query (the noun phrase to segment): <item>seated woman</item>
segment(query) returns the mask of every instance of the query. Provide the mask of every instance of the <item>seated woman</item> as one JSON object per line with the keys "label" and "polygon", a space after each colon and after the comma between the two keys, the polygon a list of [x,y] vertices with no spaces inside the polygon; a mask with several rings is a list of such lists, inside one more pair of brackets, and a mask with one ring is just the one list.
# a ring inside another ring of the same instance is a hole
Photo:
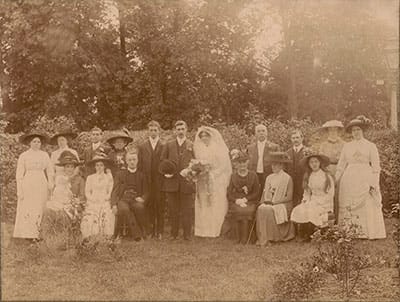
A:
{"label": "seated woman", "polygon": [[260,203],[256,213],[257,237],[258,238],[257,245],[261,246],[265,246],[274,241],[287,241],[295,237],[295,231],[293,223],[289,221],[290,213],[292,209],[293,185],[293,180],[283,169],[283,164],[290,162],[287,153],[283,152],[274,152],[269,154],[273,173],[266,177],[264,189]]}
{"label": "seated woman", "polygon": [[229,203],[229,212],[232,216],[238,236],[238,243],[246,244],[249,236],[249,223],[253,220],[257,205],[259,193],[259,185],[258,178],[256,173],[248,170],[248,164],[249,160],[247,155],[245,153],[241,153],[235,160],[236,171],[232,175],[227,191],[227,196]]}
{"label": "seated woman", "polygon": [[69,232],[71,225],[71,219],[75,213],[74,200],[76,201],[76,205],[83,203],[85,199],[84,189],[85,185],[84,179],[76,172],[80,163],[77,157],[71,152],[67,150],[62,152],[58,162],[56,165],[61,169],[55,178],[55,187],[51,199],[47,202],[41,226],[42,231],[42,235],[46,240],[53,236],[59,235],[63,232]]}
{"label": "seated woman", "polygon": [[316,227],[323,228],[328,226],[328,221],[333,219],[333,202],[335,189],[334,188],[334,182],[332,176],[326,171],[326,167],[330,164],[329,158],[321,154],[312,154],[305,157],[302,162],[306,169],[303,182],[304,192],[301,204],[300,204],[293,209],[291,216],[291,220],[299,224],[299,235],[301,240],[309,241]]}
{"label": "seated woman", "polygon": [[81,224],[81,230],[83,238],[93,235],[99,235],[112,236],[114,232],[115,217],[111,209],[110,199],[113,186],[113,178],[105,173],[106,166],[111,167],[111,160],[107,158],[104,153],[97,153],[88,164],[90,166],[94,166],[96,172],[87,177],[85,189],[85,193],[87,201]]}

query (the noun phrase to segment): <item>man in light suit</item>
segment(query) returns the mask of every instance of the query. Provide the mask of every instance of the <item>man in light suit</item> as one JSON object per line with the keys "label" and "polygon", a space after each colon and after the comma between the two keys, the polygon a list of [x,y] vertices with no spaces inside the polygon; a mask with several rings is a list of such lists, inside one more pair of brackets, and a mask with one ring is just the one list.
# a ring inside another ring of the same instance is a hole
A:
{"label": "man in light suit", "polygon": [[195,185],[184,178],[179,174],[183,169],[187,168],[190,162],[194,158],[193,147],[193,143],[186,138],[187,128],[187,124],[183,121],[177,121],[175,124],[176,139],[170,141],[165,144],[161,156],[161,161],[166,160],[173,162],[176,166],[176,170],[174,174],[164,174],[162,189],[166,193],[166,197],[169,205],[169,215],[171,222],[171,240],[177,239],[179,231],[180,220],[182,220],[183,230],[183,236],[185,240],[190,240],[191,236],[194,216],[194,207]]}
{"label": "man in light suit", "polygon": [[261,187],[259,197],[260,198],[262,194],[265,182],[267,176],[272,173],[271,163],[269,159],[269,153],[271,152],[280,151],[280,146],[267,140],[268,134],[267,130],[266,125],[260,124],[255,127],[256,142],[248,146],[247,151],[249,158],[249,170],[256,172],[258,177],[259,181]]}
{"label": "man in light suit", "polygon": [[160,137],[161,125],[156,121],[151,121],[147,124],[149,136],[147,140],[139,146],[139,162],[138,169],[146,176],[149,186],[149,196],[147,204],[150,222],[153,228],[152,232],[152,236],[161,240],[163,235],[164,229],[165,199],[161,191],[161,187],[163,180],[163,175],[159,173],[159,168],[162,151],[165,143],[161,141]]}

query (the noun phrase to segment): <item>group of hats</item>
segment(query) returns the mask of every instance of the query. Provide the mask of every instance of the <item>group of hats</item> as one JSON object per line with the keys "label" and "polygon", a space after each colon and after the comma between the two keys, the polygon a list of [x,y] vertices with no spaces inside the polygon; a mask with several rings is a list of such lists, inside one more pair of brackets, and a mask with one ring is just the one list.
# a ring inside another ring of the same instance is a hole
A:
{"label": "group of hats", "polygon": [[29,144],[29,142],[33,139],[37,137],[40,138],[41,142],[44,143],[49,143],[53,145],[56,145],[59,137],[63,137],[73,139],[77,137],[77,134],[71,131],[67,130],[64,130],[57,133],[53,136],[50,139],[47,135],[40,132],[32,132],[25,134],[24,134],[19,137],[19,141],[24,144]]}
{"label": "group of hats", "polygon": [[345,127],[342,122],[337,120],[331,120],[324,123],[321,128],[323,129],[334,128],[338,128],[340,129],[344,128],[346,132],[350,132],[353,127],[355,126],[359,127],[364,130],[368,128],[370,125],[371,121],[363,115],[359,115],[354,119],[352,119]]}

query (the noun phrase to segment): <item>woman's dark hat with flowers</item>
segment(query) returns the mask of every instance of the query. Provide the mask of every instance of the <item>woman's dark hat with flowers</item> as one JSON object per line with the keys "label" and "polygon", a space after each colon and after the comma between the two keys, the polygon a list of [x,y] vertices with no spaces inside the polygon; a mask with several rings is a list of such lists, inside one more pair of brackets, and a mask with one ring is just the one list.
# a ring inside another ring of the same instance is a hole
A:
{"label": "woman's dark hat with flowers", "polygon": [[269,161],[272,163],[289,163],[290,161],[290,159],[287,153],[285,152],[278,151],[276,152],[271,152],[269,155]]}
{"label": "woman's dark hat with flowers", "polygon": [[107,140],[107,142],[111,145],[113,144],[116,139],[120,138],[124,139],[125,143],[127,144],[133,141],[134,140],[130,137],[129,132],[127,129],[123,129],[121,130],[115,131],[111,134]]}
{"label": "woman's dark hat with flowers", "polygon": [[87,162],[87,165],[94,165],[98,162],[102,162],[107,166],[111,166],[113,163],[111,159],[105,154],[104,149],[100,148],[99,149],[91,160]]}
{"label": "woman's dark hat with flowers", "polygon": [[159,173],[163,174],[164,175],[166,174],[173,175],[177,173],[177,167],[176,163],[170,160],[166,159],[162,161],[159,166]]}
{"label": "woman's dark hat with flowers", "polygon": [[55,145],[57,145],[57,141],[58,137],[62,137],[61,136],[66,138],[73,139],[77,137],[77,133],[74,132],[70,130],[66,129],[65,129],[58,132],[53,136],[52,136],[50,140],[50,144]]}
{"label": "woman's dark hat with flowers", "polygon": [[330,158],[322,154],[318,153],[314,151],[310,151],[306,153],[304,158],[300,161],[300,165],[303,165],[304,167],[308,167],[309,160],[314,157],[319,159],[318,160],[320,161],[321,165],[321,167],[328,167],[326,166],[330,165]]}
{"label": "woman's dark hat with flowers", "polygon": [[33,132],[25,134],[24,134],[19,137],[19,142],[28,146],[32,139],[34,139],[35,137],[39,137],[41,141],[42,144],[44,144],[48,143],[49,139],[48,136],[42,133],[38,132]]}
{"label": "woman's dark hat with flowers", "polygon": [[248,154],[242,151],[239,151],[236,156],[232,157],[232,161],[235,163],[243,163],[248,161],[249,160],[249,156],[247,155]]}
{"label": "woman's dark hat with flowers", "polygon": [[82,164],[75,155],[71,152],[67,150],[62,152],[59,158],[58,163],[55,164],[58,166],[64,166],[68,164],[71,164],[77,166]]}
{"label": "woman's dark hat with flowers", "polygon": [[347,124],[345,128],[346,132],[351,132],[352,127],[356,126],[360,127],[364,131],[370,126],[371,120],[362,115],[361,115],[359,116],[358,116]]}

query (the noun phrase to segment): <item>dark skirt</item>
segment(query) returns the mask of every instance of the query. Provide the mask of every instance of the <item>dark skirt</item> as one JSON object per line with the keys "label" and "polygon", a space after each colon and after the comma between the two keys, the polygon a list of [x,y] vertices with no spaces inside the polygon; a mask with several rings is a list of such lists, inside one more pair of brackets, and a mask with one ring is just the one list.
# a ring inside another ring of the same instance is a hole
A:
{"label": "dark skirt", "polygon": [[253,204],[248,205],[245,207],[241,207],[235,204],[231,204],[229,211],[231,213],[233,220],[239,221],[242,220],[253,220],[255,216],[255,211],[256,213],[257,206]]}

